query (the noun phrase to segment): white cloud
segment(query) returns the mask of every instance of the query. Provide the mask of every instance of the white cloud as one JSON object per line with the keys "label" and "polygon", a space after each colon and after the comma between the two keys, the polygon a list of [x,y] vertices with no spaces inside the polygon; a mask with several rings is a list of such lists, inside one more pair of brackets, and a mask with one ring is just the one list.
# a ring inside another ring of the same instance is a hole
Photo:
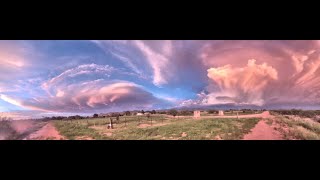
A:
{"label": "white cloud", "polygon": [[[153,70],[154,77],[153,78],[153,83],[160,86],[167,83],[168,81],[166,77],[167,74],[168,76],[166,69],[168,68],[169,64],[169,59],[165,56],[161,54],[154,51],[142,41],[134,41],[133,43],[137,46],[144,55],[146,58],[146,59],[151,66]],[[171,49],[170,42],[168,47],[166,45],[164,49],[166,53],[170,55],[172,50]]]}
{"label": "white cloud", "polygon": [[135,62],[137,57],[132,57],[132,55],[129,50],[126,50],[127,47],[130,46],[129,43],[131,41],[123,40],[94,40],[90,42],[92,42],[102,49],[104,51],[107,53],[111,53],[112,55],[120,60],[124,63],[124,65],[128,67],[133,71],[141,76],[143,75],[143,73]]}
{"label": "white cloud", "polygon": [[[160,86],[168,83],[168,81],[172,75],[170,64],[170,60],[174,52],[173,51],[174,46],[172,40],[158,41],[154,41],[152,42],[160,47],[154,49],[150,46],[148,41],[136,40],[130,40],[126,41],[91,41],[98,45],[102,49],[108,53],[110,53],[117,58],[123,62],[125,66],[129,67],[131,70],[143,77],[147,76],[145,71],[149,65],[152,69],[152,77],[154,85]],[[144,56],[142,57],[138,56],[140,52]]]}
{"label": "white cloud", "polygon": [[80,75],[89,74],[109,74],[116,70],[112,67],[108,65],[87,64],[85,64],[83,65],[80,65],[74,68],[69,69],[63,72],[57,76],[47,81],[42,84],[42,88],[48,92],[50,94],[49,88],[60,83],[71,77],[72,78],[73,78]]}
{"label": "white cloud", "polygon": [[9,96],[2,94],[0,94],[0,99],[2,99],[2,100],[14,105],[18,106],[22,106],[20,102],[9,97]]}

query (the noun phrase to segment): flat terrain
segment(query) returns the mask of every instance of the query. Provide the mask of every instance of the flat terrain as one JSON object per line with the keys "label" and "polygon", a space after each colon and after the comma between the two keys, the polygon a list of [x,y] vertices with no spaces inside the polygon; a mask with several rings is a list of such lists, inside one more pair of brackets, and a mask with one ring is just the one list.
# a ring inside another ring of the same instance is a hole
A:
{"label": "flat terrain", "polygon": [[273,128],[273,127],[269,125],[264,121],[262,120],[251,130],[252,131],[244,136],[244,140],[281,140],[283,139],[281,133]]}
{"label": "flat terrain", "polygon": [[19,120],[17,121],[0,121],[0,139],[10,139],[15,140],[28,139],[29,136],[33,133],[41,129],[41,128],[47,123],[42,121],[28,120]]}
{"label": "flat terrain", "polygon": [[191,116],[182,116],[174,117],[166,115],[153,115],[149,118],[142,116],[124,116],[120,117],[120,121],[114,124],[114,129],[108,129],[107,126],[109,123],[109,118],[101,119],[93,119],[69,121],[55,121],[54,123],[60,133],[68,139],[89,139],[124,140],[224,140],[238,140],[243,139],[245,135],[250,133],[251,131],[262,118],[267,118],[271,117],[268,111],[260,114],[243,115],[235,116],[221,116],[207,115],[200,118],[196,119]]}
{"label": "flat terrain", "polygon": [[69,139],[83,139],[84,136],[90,139],[131,140],[197,140],[232,139],[242,139],[245,134],[250,132],[250,128],[251,130],[259,120],[258,118],[232,119],[225,118],[221,119],[211,119],[203,118],[205,119],[181,118],[168,118],[150,117],[154,120],[143,118],[139,119],[135,117],[126,117],[126,122],[123,117],[120,119],[120,123],[114,125],[114,129],[107,129],[108,120],[102,119],[83,121],[65,122],[55,121],[55,125],[62,135]]}
{"label": "flat terrain", "polygon": [[232,115],[228,116],[223,116],[205,115],[200,118],[196,119],[191,116],[183,116],[175,117],[159,114],[153,115],[149,118],[142,116],[121,116],[119,122],[114,121],[114,129],[108,129],[109,118],[86,119],[67,121],[51,121],[47,122],[41,121],[15,121],[8,123],[0,123],[0,139],[14,139],[37,140],[309,140],[320,139],[320,123],[314,121],[310,119],[297,116],[284,116],[276,114],[272,115],[268,111],[258,114],[245,114],[237,116]]}
{"label": "flat terrain", "polygon": [[28,140],[61,140],[65,139],[64,137],[60,135],[60,134],[56,129],[52,123],[53,122],[49,122],[47,123],[39,129],[40,130],[35,131],[29,135],[24,139]]}

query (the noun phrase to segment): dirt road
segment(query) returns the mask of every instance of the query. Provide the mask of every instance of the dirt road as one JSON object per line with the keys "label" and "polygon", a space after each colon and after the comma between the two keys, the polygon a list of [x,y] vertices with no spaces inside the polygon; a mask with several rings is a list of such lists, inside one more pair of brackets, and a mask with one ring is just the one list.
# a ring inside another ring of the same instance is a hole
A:
{"label": "dirt road", "polygon": [[277,131],[271,126],[267,124],[264,120],[260,120],[257,125],[252,129],[250,133],[245,135],[243,139],[244,140],[281,140],[283,139],[281,133]]}
{"label": "dirt road", "polygon": [[13,121],[7,122],[7,127],[2,127],[0,134],[0,140],[35,140],[54,139],[58,139],[56,140],[65,139],[59,133],[56,129],[51,122],[47,122],[39,120],[15,120],[17,121]]}
{"label": "dirt road", "polygon": [[258,115],[246,115],[246,117],[258,117],[262,118],[262,120],[260,120],[252,130],[251,128],[251,132],[245,135],[243,139],[246,140],[281,140],[283,139],[281,133],[274,128],[275,126],[274,124],[270,125],[267,124],[265,120],[263,120],[265,118],[271,118],[271,119],[275,118],[274,116],[270,115],[271,114],[267,111],[264,112]]}
{"label": "dirt road", "polygon": [[29,140],[48,140],[46,139],[55,140],[61,140],[65,139],[64,137],[60,135],[58,131],[56,129],[51,122],[49,122],[37,131],[34,132],[24,139]]}

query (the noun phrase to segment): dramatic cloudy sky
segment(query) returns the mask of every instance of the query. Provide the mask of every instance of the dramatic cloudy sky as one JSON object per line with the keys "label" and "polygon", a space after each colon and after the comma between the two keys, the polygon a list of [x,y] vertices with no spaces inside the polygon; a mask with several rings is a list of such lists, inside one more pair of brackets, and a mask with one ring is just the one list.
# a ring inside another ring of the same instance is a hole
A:
{"label": "dramatic cloudy sky", "polygon": [[58,41],[48,40],[46,41],[0,41],[0,111],[4,115],[8,115],[24,117],[57,114],[77,114],[132,110],[150,109],[227,104],[246,105],[254,105],[264,107],[295,107],[318,108],[320,104],[320,41],[230,41],[198,41],[180,40],[142,41],[138,40],[104,41],[99,40],[85,41]]}

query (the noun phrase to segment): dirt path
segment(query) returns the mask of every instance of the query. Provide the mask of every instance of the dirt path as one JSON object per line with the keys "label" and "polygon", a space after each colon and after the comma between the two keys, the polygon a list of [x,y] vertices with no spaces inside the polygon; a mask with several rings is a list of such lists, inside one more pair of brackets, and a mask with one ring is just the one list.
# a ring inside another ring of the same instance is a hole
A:
{"label": "dirt path", "polygon": [[138,127],[140,128],[155,127],[160,126],[164,126],[169,124],[173,124],[171,123],[155,123],[151,125],[152,124],[143,123],[141,124],[139,124]]}
{"label": "dirt path", "polygon": [[283,139],[281,133],[277,131],[271,126],[267,124],[264,120],[262,120],[258,122],[256,126],[252,129],[250,133],[245,135],[244,138],[244,140],[281,140]]}
{"label": "dirt path", "polygon": [[56,129],[51,122],[49,122],[39,130],[29,135],[26,139],[29,140],[45,140],[49,139],[54,140],[58,140],[65,139],[64,137],[60,135],[58,131]]}

